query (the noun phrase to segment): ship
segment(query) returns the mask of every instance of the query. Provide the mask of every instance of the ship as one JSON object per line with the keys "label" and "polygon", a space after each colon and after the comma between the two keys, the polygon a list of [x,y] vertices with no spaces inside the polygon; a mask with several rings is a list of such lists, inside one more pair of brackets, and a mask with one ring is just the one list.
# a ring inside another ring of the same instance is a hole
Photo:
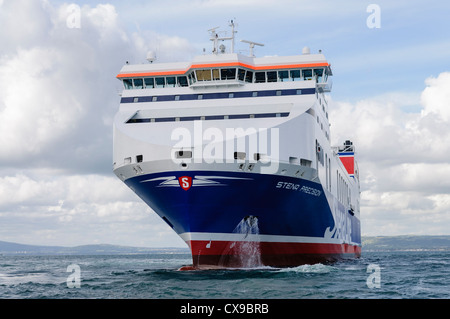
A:
{"label": "ship", "polygon": [[241,39],[247,49],[235,53],[235,24],[230,22],[231,32],[221,32],[215,28],[208,30],[213,47],[185,62],[159,62],[154,52],[148,52],[146,63],[134,64],[126,63],[117,75],[123,86],[113,128],[113,173],[144,201],[188,246],[192,255],[192,264],[185,269],[238,268],[267,266],[276,267],[293,267],[304,264],[325,263],[361,256],[359,170],[352,141],[343,139],[338,146],[331,146],[329,114],[333,70],[320,49],[315,54],[306,46],[297,55],[255,57],[254,50],[264,44]]}

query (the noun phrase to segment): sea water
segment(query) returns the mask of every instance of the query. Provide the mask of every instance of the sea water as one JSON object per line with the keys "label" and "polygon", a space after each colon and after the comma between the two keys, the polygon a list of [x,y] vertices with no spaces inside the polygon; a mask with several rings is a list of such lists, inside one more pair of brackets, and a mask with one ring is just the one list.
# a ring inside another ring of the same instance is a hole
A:
{"label": "sea water", "polygon": [[278,268],[262,266],[251,268],[235,269],[183,271],[177,269],[192,262],[188,252],[181,249],[179,253],[168,252],[164,253],[128,255],[44,256],[0,256],[0,298],[5,299],[17,298],[22,299],[48,298],[61,299],[99,298],[103,299],[118,298],[122,299],[161,298],[169,299],[184,298],[193,299],[210,298],[236,299],[243,298],[272,299],[299,299],[303,298],[338,299],[371,299],[450,298],[450,251],[365,252],[359,259],[341,261],[331,264],[317,264],[286,268]]}

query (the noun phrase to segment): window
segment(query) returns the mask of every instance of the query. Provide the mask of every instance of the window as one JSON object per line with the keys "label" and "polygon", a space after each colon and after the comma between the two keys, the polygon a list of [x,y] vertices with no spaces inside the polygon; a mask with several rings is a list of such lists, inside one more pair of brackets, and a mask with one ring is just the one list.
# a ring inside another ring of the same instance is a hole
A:
{"label": "window", "polygon": [[177,79],[177,85],[181,87],[186,87],[188,86],[187,77],[185,76],[178,76]]}
{"label": "window", "polygon": [[176,158],[192,158],[192,151],[188,150],[180,150],[175,152]]}
{"label": "window", "polygon": [[164,77],[160,77],[155,79],[157,89],[158,88],[163,88],[165,85],[165,79]]}
{"label": "window", "polygon": [[238,69],[238,80],[243,81],[244,81],[245,77],[245,72],[247,72],[243,69]]}
{"label": "window", "polygon": [[284,82],[289,80],[289,72],[287,71],[278,71],[278,75],[279,81]]}
{"label": "window", "polygon": [[221,80],[235,80],[236,78],[236,69],[234,68],[230,68],[232,69],[221,69]]}
{"label": "window", "polygon": [[192,72],[188,75],[189,84],[192,84],[196,82],[195,74],[196,73]]}
{"label": "window", "polygon": [[266,72],[255,72],[255,83],[261,83],[266,82],[265,73]]}
{"label": "window", "polygon": [[312,161],[305,159],[301,158],[300,161],[300,165],[307,167],[311,167]]}
{"label": "window", "polygon": [[196,72],[197,80],[200,81],[211,81],[211,69],[206,69],[204,70],[197,70]]}
{"label": "window", "polygon": [[269,158],[266,154],[260,153],[254,153],[254,160],[257,161],[267,162],[269,159]]}
{"label": "window", "polygon": [[234,159],[245,160],[246,157],[246,153],[244,152],[234,152]]}
{"label": "window", "polygon": [[212,76],[213,80],[220,80],[220,70],[218,69],[213,69],[212,72]]}
{"label": "window", "polygon": [[124,88],[127,89],[133,89],[133,87],[132,80],[130,79],[123,79]]}
{"label": "window", "polygon": [[328,159],[328,166],[329,172],[328,170],[329,180],[329,190],[332,191],[331,186],[331,161],[329,157]]}
{"label": "window", "polygon": [[253,73],[252,71],[248,71],[247,69],[245,77],[245,81],[251,83],[253,82]]}
{"label": "window", "polygon": [[154,88],[154,78],[146,78],[144,79],[145,87],[148,88]]}
{"label": "window", "polygon": [[268,71],[267,74],[267,82],[277,82],[277,71]]}
{"label": "window", "polygon": [[323,79],[324,70],[321,68],[319,69],[314,69],[314,74],[316,81],[316,82],[321,83]]}
{"label": "window", "polygon": [[329,74],[329,73],[328,69],[325,69],[324,80],[324,82],[327,82]]}
{"label": "window", "polygon": [[133,79],[134,88],[137,89],[143,89],[143,79],[141,78],[136,78],[138,79]]}
{"label": "window", "polygon": [[294,81],[299,81],[301,80],[300,75],[300,70],[291,70],[290,72],[290,76],[293,82]]}
{"label": "window", "polygon": [[325,156],[325,162],[326,178],[326,187],[329,191],[329,184],[328,169],[328,157],[326,153]]}
{"label": "window", "polygon": [[166,87],[175,87],[176,78],[174,77],[167,77],[166,80]]}
{"label": "window", "polygon": [[306,69],[302,71],[303,77],[306,80],[312,80],[312,69]]}
{"label": "window", "polygon": [[143,162],[143,155],[136,155],[136,162],[139,163]]}

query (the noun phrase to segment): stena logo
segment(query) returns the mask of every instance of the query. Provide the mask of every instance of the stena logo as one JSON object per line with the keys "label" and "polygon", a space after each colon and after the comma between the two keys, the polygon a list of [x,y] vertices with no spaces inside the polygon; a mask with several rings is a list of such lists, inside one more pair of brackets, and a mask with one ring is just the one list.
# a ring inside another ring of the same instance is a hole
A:
{"label": "stena logo", "polygon": [[179,183],[182,189],[186,191],[190,189],[192,185],[192,177],[187,176],[183,176],[178,178]]}

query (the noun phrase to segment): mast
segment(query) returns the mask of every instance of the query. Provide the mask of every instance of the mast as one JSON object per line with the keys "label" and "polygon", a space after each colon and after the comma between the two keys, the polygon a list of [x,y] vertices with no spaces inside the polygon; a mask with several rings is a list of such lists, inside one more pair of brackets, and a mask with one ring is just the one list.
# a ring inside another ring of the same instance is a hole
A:
{"label": "mast", "polygon": [[236,31],[235,30],[235,25],[233,20],[231,20],[229,25],[231,28],[231,36],[227,37],[219,37],[218,32],[215,31],[220,27],[215,27],[208,30],[211,34],[210,40],[213,41],[213,48],[212,53],[214,54],[218,54],[220,49],[221,51],[220,53],[225,53],[225,46],[221,45],[220,47],[218,45],[219,41],[231,40],[231,48],[230,53],[234,53],[234,45],[235,41],[234,40]]}

